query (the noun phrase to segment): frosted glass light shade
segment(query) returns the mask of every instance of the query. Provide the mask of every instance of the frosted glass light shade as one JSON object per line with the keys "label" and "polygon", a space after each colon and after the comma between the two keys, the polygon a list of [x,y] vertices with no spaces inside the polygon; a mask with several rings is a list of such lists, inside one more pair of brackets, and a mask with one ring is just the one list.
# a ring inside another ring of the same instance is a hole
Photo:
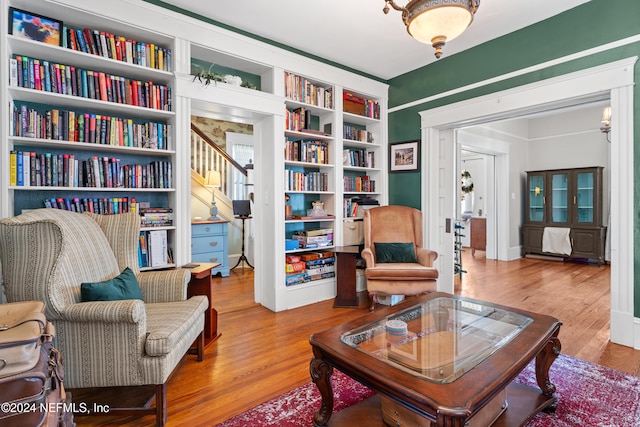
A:
{"label": "frosted glass light shade", "polygon": [[396,10],[402,12],[402,19],[407,29],[408,33],[418,41],[427,44],[431,44],[436,50],[435,55],[438,59],[442,54],[442,49],[445,43],[458,37],[471,23],[480,4],[480,0],[410,0],[404,7],[400,6],[393,0],[385,0],[383,11],[386,15],[391,7]]}
{"label": "frosted glass light shade", "polygon": [[603,113],[601,122],[604,124],[610,124],[611,118],[611,108],[612,107],[608,106],[603,109]]}
{"label": "frosted glass light shade", "polygon": [[430,44],[434,43],[434,39],[442,38],[446,41],[450,41],[462,34],[467,27],[472,23],[473,16],[467,8],[459,5],[450,5],[446,6],[441,6],[426,10],[420,13],[416,14],[413,18],[409,17],[409,23],[407,27],[408,32],[417,40],[423,43]]}

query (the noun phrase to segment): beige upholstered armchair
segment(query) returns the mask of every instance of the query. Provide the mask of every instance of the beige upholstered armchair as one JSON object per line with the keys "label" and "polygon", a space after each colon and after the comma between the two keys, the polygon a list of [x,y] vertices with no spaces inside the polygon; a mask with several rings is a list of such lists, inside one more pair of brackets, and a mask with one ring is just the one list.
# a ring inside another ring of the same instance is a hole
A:
{"label": "beige upholstered armchair", "polygon": [[[204,313],[208,305],[207,297],[199,296],[186,299],[190,271],[183,269],[147,272],[140,272],[138,266],[138,249],[140,217],[134,213],[111,215],[82,214],[56,209],[40,209],[0,221],[0,258],[6,295],[9,302],[31,300],[45,301],[47,318],[54,323],[57,331],[57,345],[64,358],[66,388],[156,385],[156,408],[147,408],[138,414],[156,414],[156,425],[164,425],[167,419],[166,382],[174,369],[194,342],[198,341],[198,361],[203,359]],[[144,299],[81,302],[81,284],[108,280],[120,275],[127,266],[134,272]],[[121,408],[121,413],[131,413],[131,408]],[[118,411],[112,408],[109,413],[116,416]]]}
{"label": "beige upholstered armchair", "polygon": [[422,293],[435,291],[438,272],[433,266],[438,254],[434,251],[422,247],[422,214],[418,209],[402,206],[384,206],[366,210],[364,214],[364,224],[365,242],[362,256],[366,263],[367,288],[371,301],[371,311],[375,305],[375,297],[378,293],[390,295],[417,295]]}

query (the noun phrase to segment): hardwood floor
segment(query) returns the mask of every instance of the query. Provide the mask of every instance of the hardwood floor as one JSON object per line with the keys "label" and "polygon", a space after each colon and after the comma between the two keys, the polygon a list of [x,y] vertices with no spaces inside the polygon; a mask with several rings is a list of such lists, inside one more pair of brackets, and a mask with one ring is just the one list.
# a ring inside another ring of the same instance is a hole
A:
{"label": "hardwood floor", "polygon": [[[359,308],[334,309],[332,300],[278,313],[274,313],[253,302],[253,270],[235,269],[227,279],[215,278],[216,298],[214,305],[219,310],[219,329],[222,333],[221,338],[206,349],[204,362],[196,362],[194,355],[186,356],[168,383],[168,426],[211,426],[310,381],[309,370],[311,351],[308,339],[311,334],[358,317],[368,312],[366,303]],[[463,255],[463,265],[469,272],[460,280],[456,278],[455,293],[558,317],[563,323],[560,333],[563,353],[636,375],[640,373],[640,351],[609,343],[609,267],[528,259],[505,262],[486,260],[483,251],[477,251],[474,258],[467,249]],[[79,426],[101,426],[112,425],[129,426],[154,425],[154,418],[75,417]]]}

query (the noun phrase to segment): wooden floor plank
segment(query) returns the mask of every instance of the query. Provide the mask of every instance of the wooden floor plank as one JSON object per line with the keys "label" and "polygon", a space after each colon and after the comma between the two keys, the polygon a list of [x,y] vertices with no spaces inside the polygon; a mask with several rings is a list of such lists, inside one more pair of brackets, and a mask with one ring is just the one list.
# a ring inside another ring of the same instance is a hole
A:
{"label": "wooden floor plank", "polygon": [[[312,333],[340,324],[368,313],[366,301],[358,308],[334,308],[331,300],[296,309],[274,313],[253,302],[253,270],[237,268],[226,278],[214,278],[216,299],[213,304],[219,312],[219,329],[223,336],[206,349],[204,362],[197,362],[194,356],[186,356],[170,380],[167,388],[169,420],[167,426],[185,425],[209,427],[309,381],[310,346],[308,340]],[[609,343],[610,267],[603,266],[558,262],[534,259],[520,259],[509,262],[486,260],[484,251],[477,251],[473,258],[467,249],[463,254],[463,264],[468,273],[454,280],[457,294],[555,316],[564,322],[559,335],[563,353],[636,375],[640,372],[640,351]],[[128,426],[155,425],[152,417],[126,419],[109,417],[76,417],[79,426],[100,426],[115,425]]]}

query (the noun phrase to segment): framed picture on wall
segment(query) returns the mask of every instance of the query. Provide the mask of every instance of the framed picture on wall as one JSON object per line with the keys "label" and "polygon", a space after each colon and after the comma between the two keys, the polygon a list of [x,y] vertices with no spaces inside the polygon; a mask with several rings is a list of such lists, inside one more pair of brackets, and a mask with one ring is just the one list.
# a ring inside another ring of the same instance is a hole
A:
{"label": "framed picture on wall", "polygon": [[10,9],[9,32],[10,34],[35,41],[60,46],[62,43],[61,35],[62,27],[62,21],[57,20],[33,13],[11,7]]}
{"label": "framed picture on wall", "polygon": [[407,141],[390,144],[389,149],[389,172],[415,172],[420,170],[420,162],[419,141]]}

